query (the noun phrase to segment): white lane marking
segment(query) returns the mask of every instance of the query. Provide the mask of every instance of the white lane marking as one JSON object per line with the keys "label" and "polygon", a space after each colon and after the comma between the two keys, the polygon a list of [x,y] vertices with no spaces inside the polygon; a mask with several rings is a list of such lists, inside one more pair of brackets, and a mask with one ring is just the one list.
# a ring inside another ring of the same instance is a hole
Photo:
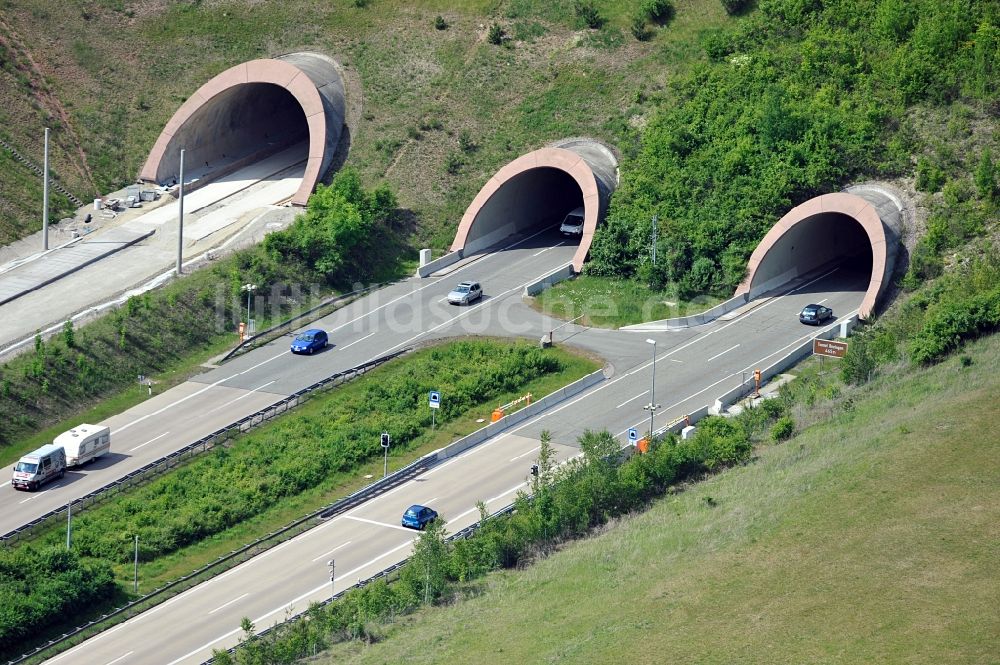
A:
{"label": "white lane marking", "polygon": [[633,397],[628,399],[617,406],[616,405],[616,409],[620,408],[633,401],[649,393],[649,390],[646,390],[641,393]]}
{"label": "white lane marking", "polygon": [[[483,503],[487,505],[498,500],[527,486],[528,482],[522,482],[517,485],[495,496],[485,500]],[[452,518],[454,522],[470,514],[478,511],[478,507],[474,507],[467,510]]]}
{"label": "white lane marking", "polygon": [[[452,279],[454,275],[468,268],[476,263],[479,259],[473,261],[452,271],[447,275],[437,279],[421,287],[406,293],[382,305],[360,315],[352,319],[341,325],[331,329],[331,333],[339,330],[379,311],[398,301],[420,292],[435,285],[444,280],[448,279]],[[510,245],[505,246],[489,254],[483,255],[482,259],[491,255],[495,255],[513,248],[530,239],[548,230],[543,228],[542,230]]]}
{"label": "white lane marking", "polygon": [[245,374],[257,368],[274,360],[283,356],[291,353],[291,350],[286,350],[251,367],[238,373],[236,376],[240,375]]}
{"label": "white lane marking", "polygon": [[209,615],[213,614],[218,611],[228,606],[241,600],[249,595],[249,592],[247,592],[238,597],[231,600],[208,612]]}
{"label": "white lane marking", "polygon": [[376,331],[374,331],[369,334],[355,341],[341,347],[337,347],[341,350],[344,350],[372,336],[376,334]]}
{"label": "white lane marking", "polygon": [[126,627],[129,622],[124,622],[110,629],[99,633],[70,649],[46,661],[48,663],[54,663],[69,655],[73,654],[76,650],[81,650],[92,645],[99,640],[112,634]]}
{"label": "white lane marking", "polygon": [[[272,615],[283,611],[303,599],[330,588],[330,582],[326,581],[321,585],[274,609],[253,620],[254,625],[261,626],[263,621]],[[346,573],[334,579],[340,581],[371,565],[381,559],[391,555],[399,550],[412,545],[413,538]],[[166,665],[175,665],[210,647],[220,641],[241,632],[242,628],[237,628],[222,635],[169,663]]]}
{"label": "white lane marking", "polygon": [[133,448],[128,450],[128,452],[132,452],[149,444],[154,442],[159,439],[169,434],[169,430],[153,438],[148,441]]}
{"label": "white lane marking", "polygon": [[12,481],[7,481],[1,484],[0,483],[0,487],[3,487],[10,484],[11,482]]}
{"label": "white lane marking", "polygon": [[37,494],[32,494],[32,495],[18,503],[23,504],[27,502],[32,500],[38,496]]}
{"label": "white lane marking", "polygon": [[669,358],[670,362],[681,364],[683,364],[683,361],[675,359],[670,359]]}
{"label": "white lane marking", "polygon": [[828,299],[829,298],[824,298],[824,299],[817,302],[816,304],[821,304],[825,303]]}
{"label": "white lane marking", "polygon": [[173,402],[152,413],[142,416],[131,422],[116,429],[116,434],[146,419],[160,414],[167,410],[199,395],[217,386],[222,383],[238,376],[239,373],[210,384],[199,390],[187,396]]}
{"label": "white lane marking", "polygon": [[557,244],[546,248],[532,255],[532,258],[544,253],[550,250],[565,244],[567,240],[563,240]]}
{"label": "white lane marking", "polygon": [[[810,338],[820,334],[822,331],[805,335],[776,351],[727,376],[695,393],[687,396],[673,404],[666,406],[665,411],[674,408],[685,402],[738,375],[762,364],[765,360],[801,343]],[[615,435],[617,437],[627,432],[628,428]],[[858,310],[854,310],[847,314],[848,318]],[[646,422],[646,418],[634,427],[639,426]],[[828,326],[828,329],[834,326]]]}
{"label": "white lane marking", "polygon": [[113,660],[108,662],[106,665],[112,665],[117,662],[120,661],[134,653],[134,651],[130,651]]}
{"label": "white lane marking", "polygon": [[366,523],[384,527],[397,529],[405,531],[410,531],[407,528],[400,525],[391,524],[377,521],[352,515],[343,516],[347,519]]}
{"label": "white lane marking", "polygon": [[313,559],[312,562],[316,562],[325,559],[340,549],[349,545],[353,541],[347,541],[320,556]]}
{"label": "white lane marking", "polygon": [[[557,406],[553,409],[545,411],[528,420],[522,425],[509,431],[512,434],[525,429],[544,417],[551,416],[615,384],[619,381],[652,365],[652,361],[647,361],[634,369],[608,381],[603,382],[591,390],[585,392],[576,398]],[[683,350],[708,336],[728,327],[774,303],[779,298],[774,298],[769,302],[741,315],[727,324],[696,338],[664,355],[668,356]],[[835,269],[799,287],[802,288],[834,272],[840,268]],[[708,389],[707,388],[685,398],[682,402]],[[800,341],[796,341],[785,347],[792,346]],[[780,353],[783,349],[771,354]],[[714,383],[710,388],[721,382]],[[847,315],[848,319],[851,313]]]}
{"label": "white lane marking", "polygon": [[521,458],[531,454],[536,451],[540,450],[540,446],[536,446],[530,450],[520,455],[510,459],[510,462],[513,462]]}
{"label": "white lane marking", "polygon": [[245,392],[241,395],[229,401],[210,410],[204,414],[206,416],[217,411],[225,408],[235,403],[276,382],[278,380],[272,380],[253,389]]}
{"label": "white lane marking", "polygon": [[707,359],[705,362],[710,362],[715,359],[741,346],[739,343]]}
{"label": "white lane marking", "polygon": [[521,285],[505,291],[489,300],[482,299],[476,306],[470,306],[463,312],[451,318],[446,320],[431,328],[418,334],[403,342],[385,350],[377,356],[372,357],[369,361],[390,353],[398,349],[407,345],[423,336],[428,335],[445,326],[449,325],[466,316],[476,311],[481,307],[494,301],[498,302],[510,294],[524,289],[524,287],[537,281],[552,271],[550,270],[535,278],[526,282]]}

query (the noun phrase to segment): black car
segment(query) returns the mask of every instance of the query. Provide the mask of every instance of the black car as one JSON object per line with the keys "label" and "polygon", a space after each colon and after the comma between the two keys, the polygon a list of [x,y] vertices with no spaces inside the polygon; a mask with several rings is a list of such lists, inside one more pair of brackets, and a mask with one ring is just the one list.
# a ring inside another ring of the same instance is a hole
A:
{"label": "black car", "polygon": [[799,319],[801,323],[812,325],[820,325],[824,322],[832,318],[833,314],[832,309],[816,304],[809,304],[799,313]]}

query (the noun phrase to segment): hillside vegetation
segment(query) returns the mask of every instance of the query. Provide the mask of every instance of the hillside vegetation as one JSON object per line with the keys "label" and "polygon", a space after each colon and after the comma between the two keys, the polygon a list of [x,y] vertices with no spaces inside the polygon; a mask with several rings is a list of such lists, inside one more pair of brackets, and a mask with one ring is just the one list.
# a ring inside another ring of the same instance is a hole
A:
{"label": "hillside vegetation", "polygon": [[[0,14],[0,88],[6,100],[0,112],[0,135],[40,166],[42,128],[53,127],[52,163],[55,176],[84,200],[133,180],[160,131],[182,102],[215,74],[246,60],[302,50],[321,51],[346,66],[352,144],[349,162],[359,167],[366,182],[391,181],[403,207],[414,212],[416,243],[444,247],[473,195],[500,166],[523,153],[565,136],[591,135],[617,145],[625,142],[629,116],[642,114],[644,91],[661,89],[676,70],[704,56],[695,43],[695,31],[726,21],[726,13],[717,0],[693,0],[662,30],[650,21],[648,41],[638,42],[628,30],[645,1],[593,2],[599,10],[601,28],[591,31],[571,0],[369,0],[200,1],[94,0],[83,3],[55,3],[48,0],[4,0]],[[37,224],[40,196],[26,169],[12,165],[26,182],[4,179],[0,192],[0,242],[7,242]],[[502,28],[502,46],[489,42],[489,26]]]}
{"label": "hillside vegetation", "polygon": [[[968,364],[957,358],[914,373],[896,373],[848,395],[829,389],[805,403],[809,385],[802,385],[793,414],[816,423],[782,444],[757,446],[754,462],[679,488],[641,513],[620,519],[590,539],[566,544],[524,570],[509,570],[470,584],[444,607],[427,609],[389,623],[369,623],[361,629],[365,639],[344,643],[309,663],[549,663],[661,663],[664,653],[677,662],[776,662],[831,662],[992,663],[1000,621],[995,610],[1000,531],[1000,463],[994,413],[982,406],[1000,399],[1000,336],[991,336],[968,347]],[[810,385],[832,384],[813,368],[803,374]],[[285,646],[307,643],[305,626]],[[254,644],[240,662],[253,662]]]}

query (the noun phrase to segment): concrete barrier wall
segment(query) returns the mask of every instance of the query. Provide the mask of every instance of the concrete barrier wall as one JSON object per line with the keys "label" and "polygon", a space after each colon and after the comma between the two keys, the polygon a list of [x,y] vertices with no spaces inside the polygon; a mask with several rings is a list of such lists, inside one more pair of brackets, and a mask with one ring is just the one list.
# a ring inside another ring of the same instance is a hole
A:
{"label": "concrete barrier wall", "polygon": [[529,296],[534,296],[557,283],[569,278],[575,274],[572,262],[559,268],[540,278],[534,282],[525,286],[524,291],[524,295]]}
{"label": "concrete barrier wall", "polygon": [[543,398],[476,431],[431,454],[436,455],[439,462],[459,454],[506,430],[559,403],[588,389],[604,380],[603,370],[599,370],[547,395]]}
{"label": "concrete barrier wall", "polygon": [[746,304],[749,300],[746,294],[740,294],[706,311],[694,315],[625,326],[620,329],[638,331],[659,331],[678,328],[685,328],[708,323]]}
{"label": "concrete barrier wall", "polygon": [[449,266],[462,259],[464,255],[463,250],[458,250],[444,255],[418,268],[417,275],[422,278],[426,277],[439,270]]}
{"label": "concrete barrier wall", "polygon": [[[764,383],[773,377],[806,358],[812,354],[813,339],[834,339],[840,337],[847,337],[857,324],[859,315],[854,314],[846,319],[832,326],[792,349],[784,356],[770,365],[761,369],[761,383]],[[710,410],[712,414],[718,414],[743,397],[745,388],[741,385],[719,396]]]}

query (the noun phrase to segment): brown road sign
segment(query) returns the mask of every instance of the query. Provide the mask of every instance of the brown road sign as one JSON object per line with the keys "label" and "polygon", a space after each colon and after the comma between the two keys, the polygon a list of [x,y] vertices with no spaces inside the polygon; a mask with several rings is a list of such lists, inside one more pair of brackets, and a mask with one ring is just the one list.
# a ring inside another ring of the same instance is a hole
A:
{"label": "brown road sign", "polygon": [[848,343],[839,341],[818,339],[813,339],[813,354],[838,358],[842,358],[846,353],[848,347]]}

